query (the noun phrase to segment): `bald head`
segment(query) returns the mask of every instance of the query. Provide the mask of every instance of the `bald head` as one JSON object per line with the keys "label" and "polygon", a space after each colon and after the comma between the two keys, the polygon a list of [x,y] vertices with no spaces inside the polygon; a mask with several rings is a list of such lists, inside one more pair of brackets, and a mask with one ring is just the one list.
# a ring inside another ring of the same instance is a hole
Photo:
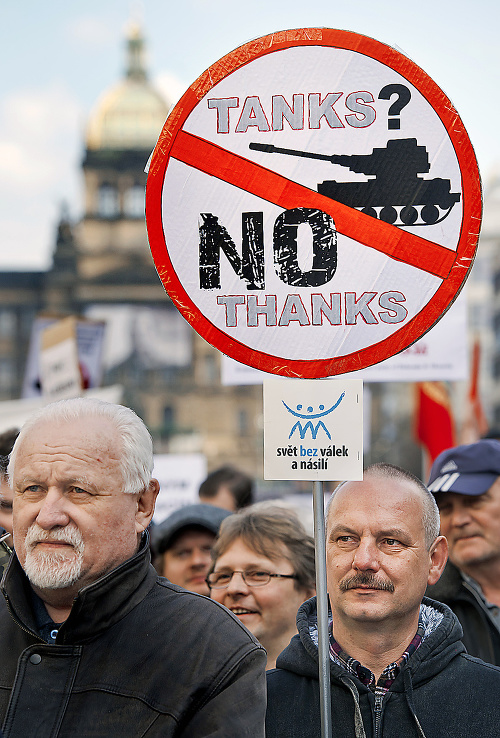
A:
{"label": "bald head", "polygon": [[400,484],[402,493],[411,489],[421,498],[422,520],[426,544],[429,549],[435,540],[439,536],[440,524],[439,510],[433,495],[428,490],[421,480],[410,472],[395,465],[384,463],[379,463],[370,466],[364,471],[363,482],[343,482],[333,492],[328,502],[325,515],[327,533],[329,529],[331,513],[336,495],[346,494],[355,489],[357,485],[363,485],[365,480],[380,480],[380,484],[383,488],[384,480],[391,480]]}
{"label": "bald head", "polygon": [[446,538],[438,535],[439,518],[435,514],[434,502],[424,486],[411,475],[399,468],[384,464],[371,467],[365,471],[363,481],[346,482],[337,489],[329,505],[327,525],[326,548],[328,590],[334,625],[334,635],[352,657],[357,658],[355,633],[369,640],[382,636],[398,653],[403,641],[409,642],[416,632],[421,602],[427,586],[437,582],[446,563],[447,553]]}

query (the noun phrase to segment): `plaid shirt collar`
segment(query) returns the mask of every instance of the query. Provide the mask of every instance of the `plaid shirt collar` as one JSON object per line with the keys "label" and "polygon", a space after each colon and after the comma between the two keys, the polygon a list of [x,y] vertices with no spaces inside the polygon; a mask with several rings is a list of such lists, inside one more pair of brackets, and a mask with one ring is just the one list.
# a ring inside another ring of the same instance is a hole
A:
{"label": "plaid shirt collar", "polygon": [[413,639],[399,659],[387,665],[376,683],[374,673],[358,661],[347,654],[333,636],[332,628],[330,628],[330,656],[337,664],[345,668],[351,675],[355,676],[364,684],[377,694],[383,695],[387,692],[399,673],[410,657],[420,645],[424,637],[425,630],[422,618],[420,617],[417,631]]}

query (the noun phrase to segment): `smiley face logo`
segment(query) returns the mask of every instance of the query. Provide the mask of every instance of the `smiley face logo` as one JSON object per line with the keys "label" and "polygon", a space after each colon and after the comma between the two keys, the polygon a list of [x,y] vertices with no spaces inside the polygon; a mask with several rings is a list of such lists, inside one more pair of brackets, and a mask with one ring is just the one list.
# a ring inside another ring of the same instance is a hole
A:
{"label": "smiley face logo", "polygon": [[[289,435],[289,440],[295,431],[298,431],[301,439],[303,440],[308,430],[310,430],[313,440],[316,440],[318,432],[322,428],[325,432],[329,440],[331,440],[331,435],[323,421],[321,420],[314,426],[312,421],[327,416],[339,406],[345,396],[345,392],[343,392],[335,403],[326,410],[324,405],[320,404],[316,413],[313,406],[309,404],[305,412],[303,404],[297,404],[295,411],[291,408],[282,400],[283,405],[290,414],[300,419],[293,425]],[[301,420],[308,421],[303,425]]]}

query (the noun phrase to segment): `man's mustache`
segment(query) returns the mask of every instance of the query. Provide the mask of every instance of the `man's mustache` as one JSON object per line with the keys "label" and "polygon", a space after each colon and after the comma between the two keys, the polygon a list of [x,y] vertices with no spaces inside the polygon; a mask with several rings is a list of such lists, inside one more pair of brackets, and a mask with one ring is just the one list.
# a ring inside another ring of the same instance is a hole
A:
{"label": "man's mustache", "polygon": [[33,548],[37,543],[45,541],[57,541],[67,543],[73,546],[76,552],[80,554],[83,553],[84,547],[83,537],[75,524],[70,524],[63,528],[55,528],[49,531],[42,528],[35,522],[30,527],[27,532],[25,539],[26,548]]}
{"label": "man's mustache", "polygon": [[341,592],[345,592],[349,590],[363,586],[383,591],[394,592],[395,588],[393,582],[378,579],[373,573],[360,573],[342,580],[339,585]]}

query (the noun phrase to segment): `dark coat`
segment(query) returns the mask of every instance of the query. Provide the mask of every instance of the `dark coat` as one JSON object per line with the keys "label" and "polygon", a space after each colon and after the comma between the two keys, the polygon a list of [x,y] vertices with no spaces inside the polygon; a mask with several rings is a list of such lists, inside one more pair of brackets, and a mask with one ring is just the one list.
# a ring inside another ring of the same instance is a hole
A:
{"label": "dark coat", "polygon": [[[461,628],[454,614],[444,605],[424,599],[425,604],[433,606],[444,614],[441,622],[433,632],[427,636],[403,668],[384,697],[380,714],[376,716],[374,694],[370,689],[334,662],[330,663],[332,721],[332,737],[337,738],[449,738],[497,738],[500,733],[500,669],[468,656],[460,640]],[[321,735],[320,726],[318,669],[318,650],[309,633],[309,618],[316,613],[316,602],[314,597],[302,605],[297,616],[298,633],[277,659],[277,669],[268,672],[268,709],[266,721],[266,738],[317,738]]]}
{"label": "dark coat", "polygon": [[426,593],[428,597],[448,605],[458,618],[463,630],[463,641],[468,653],[490,663],[500,666],[500,633],[492,619],[487,607],[477,591],[466,581],[462,577],[459,571],[449,560],[442,575],[435,585],[429,586]]}
{"label": "dark coat", "polygon": [[30,602],[29,583],[14,554],[4,577],[0,607],[0,722],[5,738],[161,738],[210,738],[264,737],[266,652],[233,615],[210,599],[181,589],[156,574],[150,563],[148,546],[144,545],[135,556],[79,593],[74,602],[70,616],[60,628],[55,646],[45,643],[38,635]]}

